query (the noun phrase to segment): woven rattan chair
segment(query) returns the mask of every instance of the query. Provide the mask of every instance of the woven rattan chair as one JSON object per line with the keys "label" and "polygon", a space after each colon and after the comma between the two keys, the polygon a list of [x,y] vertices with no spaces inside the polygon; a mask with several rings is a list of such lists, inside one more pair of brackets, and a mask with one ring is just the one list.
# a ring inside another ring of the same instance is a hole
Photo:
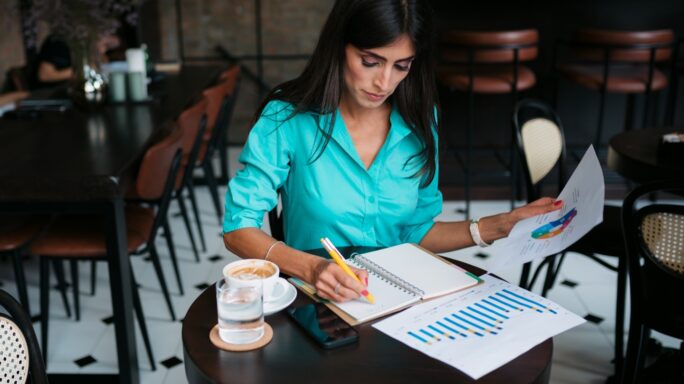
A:
{"label": "woven rattan chair", "polygon": [[[514,134],[522,167],[522,172],[525,183],[528,203],[542,196],[542,184],[557,167],[557,187],[559,192],[565,184],[565,171],[566,149],[563,128],[560,119],[550,106],[538,100],[526,99],[517,104],[513,116]],[[572,252],[585,255],[604,267],[617,272],[617,282],[616,335],[622,335],[624,328],[624,314],[626,283],[626,261],[624,255],[624,247],[621,230],[620,207],[605,205],[603,215],[603,222],[595,227],[585,236],[561,254],[548,257],[540,264],[530,279],[531,263],[524,264],[519,286],[529,289],[533,287],[541,271],[546,267],[546,274],[541,295],[546,296],[549,290],[553,287],[567,253]],[[616,372],[621,371],[623,344],[622,337],[617,337],[615,347],[615,360]],[[618,258],[617,267],[610,264],[595,255],[597,254],[612,256]]]}
{"label": "woven rattan chair", "polygon": [[7,292],[0,290],[0,305],[6,313],[0,313],[0,383],[17,384],[30,383],[39,384],[48,383],[45,368],[34,330],[29,316],[19,303]]}
{"label": "woven rattan chair", "polygon": [[[684,300],[684,201],[677,204],[668,204],[652,203],[637,210],[637,203],[654,192],[673,191],[680,193],[684,192],[684,181],[674,182],[661,182],[637,187],[625,200],[623,206],[623,228],[625,235],[629,265],[631,304],[631,313],[628,345],[622,382],[639,383],[648,381],[642,375],[645,353],[645,343],[652,329],[673,337],[684,339],[684,308],[681,304]],[[669,373],[676,375],[671,382],[680,382],[682,371],[680,363],[679,369]],[[680,347],[680,354],[684,351]]]}

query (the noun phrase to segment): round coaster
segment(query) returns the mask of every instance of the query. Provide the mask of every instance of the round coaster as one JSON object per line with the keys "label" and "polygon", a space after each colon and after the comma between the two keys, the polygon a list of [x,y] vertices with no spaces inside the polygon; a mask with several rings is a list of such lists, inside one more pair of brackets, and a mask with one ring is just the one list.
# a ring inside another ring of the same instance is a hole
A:
{"label": "round coaster", "polygon": [[239,352],[255,350],[267,345],[273,339],[273,331],[271,327],[268,323],[264,323],[264,335],[258,340],[249,344],[233,344],[227,343],[220,338],[218,331],[218,324],[213,327],[210,332],[209,337],[213,345],[220,349],[228,351]]}

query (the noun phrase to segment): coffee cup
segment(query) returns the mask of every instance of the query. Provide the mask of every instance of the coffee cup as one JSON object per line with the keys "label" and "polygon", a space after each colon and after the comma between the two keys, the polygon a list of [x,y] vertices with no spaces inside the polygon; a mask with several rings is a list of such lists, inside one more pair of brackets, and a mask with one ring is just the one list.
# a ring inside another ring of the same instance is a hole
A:
{"label": "coffee cup", "polygon": [[259,286],[263,286],[263,296],[264,302],[275,302],[284,296],[287,291],[286,282],[279,278],[279,269],[277,265],[267,260],[253,259],[246,259],[233,262],[226,265],[223,269],[223,275],[228,284],[232,287]]}

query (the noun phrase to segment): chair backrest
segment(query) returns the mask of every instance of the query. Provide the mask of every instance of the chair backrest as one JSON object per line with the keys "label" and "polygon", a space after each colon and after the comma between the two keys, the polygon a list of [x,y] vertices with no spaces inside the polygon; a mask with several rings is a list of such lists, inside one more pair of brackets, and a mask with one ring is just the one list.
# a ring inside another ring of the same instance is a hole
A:
{"label": "chair backrest", "polygon": [[178,175],[176,181],[176,189],[180,188],[187,183],[192,175],[207,124],[207,118],[206,114],[207,100],[203,97],[202,99],[182,112],[177,119],[178,124],[183,134],[182,146],[183,158],[181,165],[181,170]]}
{"label": "chair backrest", "polygon": [[674,33],[671,29],[643,31],[632,31],[610,30],[589,28],[578,31],[576,38],[578,42],[591,45],[580,46],[576,51],[578,58],[591,61],[602,61],[606,59],[616,62],[641,63],[649,63],[652,54],[655,62],[668,61],[672,54],[672,45],[674,41]]}
{"label": "chair backrest", "polygon": [[[136,194],[143,199],[150,200],[157,200],[162,198],[169,175],[172,170],[173,159],[177,151],[182,150],[183,140],[183,132],[177,125],[173,124],[171,128],[171,132],[163,139],[149,148],[146,152],[140,166],[136,182]],[[174,173],[174,180],[177,173]]]}
{"label": "chair backrest", "polygon": [[442,61],[454,63],[509,63],[530,61],[536,58],[538,54],[537,44],[539,39],[538,31],[534,29],[526,29],[524,30],[498,31],[450,31],[442,34],[441,55]]}
{"label": "chair backrest", "polygon": [[215,113],[214,124],[208,139],[206,146],[202,146],[198,155],[198,162],[210,161],[214,153],[224,141],[232,116],[237,99],[240,82],[240,66],[234,66],[223,72],[219,78],[219,84],[205,91],[204,95],[208,102],[207,115],[208,130],[210,129],[212,120],[212,113]]}
{"label": "chair backrest", "polygon": [[561,188],[565,181],[565,142],[563,130],[560,119],[550,106],[541,101],[533,99],[525,99],[516,104],[513,115],[513,125],[515,142],[522,168],[527,190],[527,198],[529,202],[535,200],[541,196],[541,182],[558,164],[558,187]]}
{"label": "chair backrest", "polygon": [[[271,232],[271,236],[277,240],[281,241],[285,241],[284,234],[284,226],[283,222],[282,211],[278,212],[279,204],[278,202],[275,207],[268,213],[269,221],[269,225]],[[280,193],[277,194],[280,196]]]}
{"label": "chair backrest", "polygon": [[206,110],[207,120],[207,132],[213,132],[217,123],[217,119],[223,104],[225,98],[228,93],[228,87],[230,84],[223,82],[218,83],[218,84],[206,89],[202,93],[207,102]]}
{"label": "chair backrest", "polygon": [[218,81],[227,83],[233,87],[240,77],[241,69],[240,65],[235,65],[220,73]]}
{"label": "chair backrest", "polygon": [[[648,203],[648,198],[655,192],[672,192],[684,195],[684,180],[664,181],[637,186],[624,200],[622,210],[622,224],[627,256],[632,307],[652,322],[661,323],[659,316],[665,313],[674,321],[676,317],[674,313],[682,313],[680,307],[675,305],[669,312],[667,308],[673,303],[678,303],[684,300],[684,202],[677,204]],[[676,337],[684,337],[684,323],[676,330],[655,329],[665,331]],[[644,307],[650,308],[662,302],[664,310],[657,314],[646,311]]]}
{"label": "chair backrest", "polygon": [[232,115],[237,99],[240,87],[241,79],[241,68],[239,65],[235,65],[221,74],[219,78],[220,82],[225,85],[226,97],[224,100],[226,101],[219,115],[219,121],[217,121],[219,128],[222,132],[226,131],[232,117]]}
{"label": "chair backrest", "polygon": [[198,131],[200,127],[200,123],[203,117],[206,121],[207,102],[206,98],[203,98],[183,111],[176,120],[180,128],[183,132],[183,154],[184,158],[187,158],[192,150]]}
{"label": "chair backrest", "polygon": [[670,205],[652,205],[639,211],[639,225],[642,244],[645,251],[644,254],[655,264],[665,271],[684,280],[684,206]]}
{"label": "chair backrest", "polygon": [[239,92],[241,81],[241,67],[237,65],[225,71],[220,75],[219,80],[221,83],[225,84],[226,96],[231,99],[230,103],[226,105],[226,109],[224,110],[223,123],[223,129],[225,130],[230,122],[232,114]]}
{"label": "chair backrest", "polygon": [[0,314],[0,381],[4,383],[20,383],[31,382],[35,384],[42,384],[48,382],[42,357],[34,330],[29,316],[16,300],[4,290],[0,290],[0,307],[5,309],[8,315]]}
{"label": "chair backrest", "polygon": [[271,232],[271,236],[275,239],[281,241],[285,241],[282,214],[278,212],[278,207],[276,206],[270,211],[268,215],[269,219],[269,224]]}

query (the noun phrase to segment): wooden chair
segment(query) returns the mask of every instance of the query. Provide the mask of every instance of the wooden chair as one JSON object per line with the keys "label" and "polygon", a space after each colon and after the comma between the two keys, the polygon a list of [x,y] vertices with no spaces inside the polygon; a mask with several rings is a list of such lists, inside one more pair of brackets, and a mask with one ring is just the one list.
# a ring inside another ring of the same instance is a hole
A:
{"label": "wooden chair", "polygon": [[[470,195],[472,172],[473,135],[475,131],[475,94],[511,94],[512,108],[518,100],[519,92],[528,90],[536,84],[536,77],[533,71],[523,64],[537,58],[539,33],[533,29],[510,31],[450,31],[442,37],[441,57],[442,65],[437,75],[440,82],[450,89],[467,93],[467,103],[465,141],[464,179],[465,183],[466,217],[470,218]],[[509,162],[512,196],[516,194],[515,160],[512,140],[511,142]]]}
{"label": "wooden chair", "polygon": [[0,255],[5,256],[9,256],[12,260],[19,299],[26,312],[30,312],[30,308],[24,271],[23,272],[22,256],[28,243],[38,235],[43,227],[47,222],[47,220],[38,220],[34,217],[19,215],[11,215],[3,214],[0,218]]}
{"label": "wooden chair", "polygon": [[[207,89],[202,93],[207,102],[207,127],[200,146],[196,168],[202,169],[204,178],[209,188],[216,213],[220,225],[222,218],[222,206],[218,191],[218,186],[212,160],[217,152],[225,154],[225,135],[231,119],[236,100],[239,71],[240,66],[236,66],[223,73],[218,84]],[[220,156],[222,162],[227,160],[227,156]]]}
{"label": "wooden chair", "polygon": [[598,91],[600,95],[598,120],[593,142],[597,151],[603,148],[603,125],[606,93],[628,94],[625,124],[625,129],[631,129],[635,95],[644,94],[644,111],[642,127],[647,125],[651,102],[652,93],[666,88],[668,79],[664,72],[657,68],[656,64],[669,62],[671,54],[674,35],[672,30],[630,31],[623,31],[599,29],[581,29],[572,41],[559,40],[557,46],[570,48],[571,57],[558,62],[559,53],[554,54],[554,66],[560,75],[570,81],[590,90]]}
{"label": "wooden chair", "polygon": [[199,210],[193,186],[193,174],[199,153],[205,130],[207,126],[207,118],[206,111],[208,103],[206,97],[202,99],[183,111],[178,117],[177,122],[183,133],[183,157],[181,166],[181,170],[177,178],[174,196],[179,205],[184,222],[189,236],[197,263],[200,261],[198,250],[190,224],[189,217],[183,198],[184,192],[187,190],[195,217],[196,224],[203,251],[206,251],[206,244],[200,219]]}
{"label": "wooden chair", "polygon": [[[153,209],[136,204],[126,204],[125,209],[128,254],[149,253],[159,280],[172,320],[176,319],[155,245],[156,235],[166,218],[175,182],[180,166],[182,155],[181,151],[183,131],[176,129],[167,137],[147,150],[142,162],[139,177],[138,190],[145,196],[161,196],[161,202],[155,214]],[[102,218],[94,215],[70,215],[58,218],[47,232],[32,243],[29,249],[31,253],[40,256],[41,294],[41,330],[43,353],[47,362],[48,345],[49,294],[48,287],[49,259],[68,259],[72,264],[79,260],[89,259],[104,261],[107,256],[107,246],[103,228]],[[133,303],[151,366],[155,370],[155,364],[137,288],[133,290]],[[74,300],[78,302],[78,277],[73,280]],[[135,278],[131,268],[131,282],[135,286]]]}

